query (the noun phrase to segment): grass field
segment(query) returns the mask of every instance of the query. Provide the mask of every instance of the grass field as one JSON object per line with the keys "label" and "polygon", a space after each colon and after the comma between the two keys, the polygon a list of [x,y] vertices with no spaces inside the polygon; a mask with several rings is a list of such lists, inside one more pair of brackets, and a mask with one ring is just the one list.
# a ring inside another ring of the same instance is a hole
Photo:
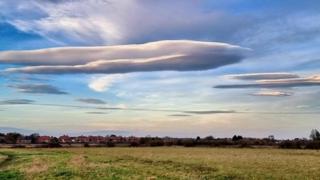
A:
{"label": "grass field", "polygon": [[298,179],[320,179],[320,151],[302,150],[258,149],[207,148],[184,148],[172,147],[168,148],[162,147],[160,148],[80,148],[58,149],[0,149],[0,179],[105,179]]}

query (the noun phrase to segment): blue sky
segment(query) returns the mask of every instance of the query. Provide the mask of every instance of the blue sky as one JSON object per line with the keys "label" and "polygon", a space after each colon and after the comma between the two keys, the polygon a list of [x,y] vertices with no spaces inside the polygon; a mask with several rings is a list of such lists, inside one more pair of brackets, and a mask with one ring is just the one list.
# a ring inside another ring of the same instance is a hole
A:
{"label": "blue sky", "polygon": [[60,134],[70,132],[82,132],[108,130],[123,132],[134,135],[204,136],[209,135],[221,137],[239,134],[246,136],[265,137],[272,134],[279,138],[307,137],[311,129],[319,128],[319,114],[320,58],[320,5],[318,1],[257,1],[253,0],[207,1],[190,0],[186,1],[165,0],[161,1],[131,0],[118,1],[108,0],[26,1],[20,0],[16,1],[2,0],[0,6],[0,126],[35,130],[49,134]]}

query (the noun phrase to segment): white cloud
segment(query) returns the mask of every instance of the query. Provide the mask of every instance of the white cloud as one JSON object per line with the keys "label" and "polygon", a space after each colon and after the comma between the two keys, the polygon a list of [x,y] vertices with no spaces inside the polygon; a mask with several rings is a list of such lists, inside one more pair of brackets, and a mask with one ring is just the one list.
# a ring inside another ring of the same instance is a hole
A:
{"label": "white cloud", "polygon": [[28,1],[20,0],[13,2],[9,0],[5,0],[5,3],[0,4],[1,14],[7,21],[18,29],[27,32],[35,33],[61,44],[81,44],[85,45],[108,44],[123,44],[127,43],[166,39],[171,37],[184,35],[183,38],[190,38],[196,36],[208,36],[218,34],[223,36],[227,36],[227,32],[244,27],[245,19],[238,21],[239,17],[227,15],[219,11],[203,11],[203,3],[195,1],[151,1],[125,0],[121,1],[113,0],[91,0],[53,1],[46,1],[32,0]]}
{"label": "white cloud", "polygon": [[274,90],[263,90],[256,93],[254,93],[251,95],[258,96],[270,96],[279,97],[290,96],[294,94],[291,92],[278,91]]}
{"label": "white cloud", "polygon": [[119,81],[125,78],[126,76],[127,75],[118,74],[114,74],[112,75],[97,76],[93,76],[90,80],[88,86],[91,89],[97,92],[104,92],[108,90],[114,83]]}

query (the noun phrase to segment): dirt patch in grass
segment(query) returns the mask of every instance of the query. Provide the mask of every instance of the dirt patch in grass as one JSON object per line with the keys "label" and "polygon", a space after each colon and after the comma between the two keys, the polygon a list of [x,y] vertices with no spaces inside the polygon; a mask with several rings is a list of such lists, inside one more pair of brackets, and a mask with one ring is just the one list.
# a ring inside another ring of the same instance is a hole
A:
{"label": "dirt patch in grass", "polygon": [[124,162],[131,161],[138,163],[145,164],[149,166],[159,167],[163,167],[168,169],[172,169],[184,171],[188,172],[205,173],[210,173],[218,171],[216,168],[199,164],[195,164],[179,162],[170,160],[158,160],[146,159],[142,159],[130,156],[123,156],[114,160],[115,162],[119,162],[124,161]]}
{"label": "dirt patch in grass", "polygon": [[1,162],[0,160],[0,168],[3,168],[10,164],[12,160],[13,161],[15,159],[15,155],[10,153],[5,152],[1,152],[0,155],[2,155],[3,158]]}
{"label": "dirt patch in grass", "polygon": [[27,174],[40,173],[48,170],[49,167],[48,166],[43,159],[34,159],[32,162],[32,164],[24,170]]}
{"label": "dirt patch in grass", "polygon": [[70,161],[70,164],[75,167],[78,167],[84,165],[86,163],[86,159],[84,155],[76,155],[72,156],[72,157]]}

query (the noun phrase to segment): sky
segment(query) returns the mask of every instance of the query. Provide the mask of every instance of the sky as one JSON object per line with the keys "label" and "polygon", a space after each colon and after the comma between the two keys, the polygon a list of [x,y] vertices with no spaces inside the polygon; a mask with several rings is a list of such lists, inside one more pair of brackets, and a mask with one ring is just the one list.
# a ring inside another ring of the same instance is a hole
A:
{"label": "sky", "polygon": [[29,0],[1,0],[0,8],[0,129],[13,128],[35,131],[45,134],[59,134],[110,132],[128,135],[144,136],[148,135],[157,136],[192,137],[200,136],[229,137],[237,134],[249,137],[266,137],[270,135],[280,138],[308,137],[310,131],[315,128],[320,128],[320,93],[320,3],[316,0],[303,1],[297,0],[270,1],[264,0],[230,0],[226,1],[212,0],[121,0]]}

